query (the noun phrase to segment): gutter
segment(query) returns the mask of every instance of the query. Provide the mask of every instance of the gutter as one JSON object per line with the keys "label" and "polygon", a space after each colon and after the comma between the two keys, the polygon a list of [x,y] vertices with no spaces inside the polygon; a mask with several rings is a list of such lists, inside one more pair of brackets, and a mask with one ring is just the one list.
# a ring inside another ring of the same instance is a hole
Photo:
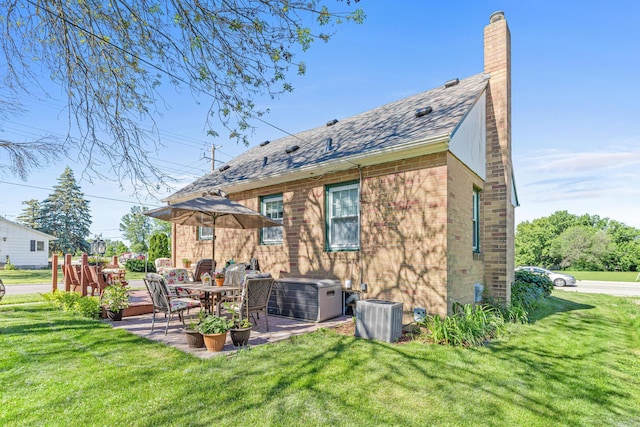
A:
{"label": "gutter", "polygon": [[[330,160],[319,164],[310,164],[285,173],[275,174],[259,180],[251,179],[239,182],[223,183],[218,187],[229,194],[256,189],[323,175],[329,173],[342,171],[352,168],[355,163],[361,167],[370,166],[449,150],[451,132],[447,132],[436,136],[386,148],[373,152],[362,153],[352,156]],[[174,198],[169,197],[162,201],[174,203],[188,200],[201,195],[203,188],[191,193]]]}

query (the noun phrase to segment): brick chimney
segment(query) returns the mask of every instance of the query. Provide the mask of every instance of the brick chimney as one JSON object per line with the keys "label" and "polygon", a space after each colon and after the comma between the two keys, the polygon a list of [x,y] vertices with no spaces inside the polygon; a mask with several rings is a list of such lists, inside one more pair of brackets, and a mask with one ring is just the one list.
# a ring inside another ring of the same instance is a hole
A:
{"label": "brick chimney", "polygon": [[511,53],[510,32],[503,12],[495,12],[490,17],[490,23],[484,29],[484,51],[485,73],[490,75],[487,93],[486,110],[486,180],[482,197],[483,232],[481,236],[481,245],[485,263],[485,284],[492,297],[510,302],[511,294],[510,286],[514,279],[514,228],[513,179],[511,155]]}

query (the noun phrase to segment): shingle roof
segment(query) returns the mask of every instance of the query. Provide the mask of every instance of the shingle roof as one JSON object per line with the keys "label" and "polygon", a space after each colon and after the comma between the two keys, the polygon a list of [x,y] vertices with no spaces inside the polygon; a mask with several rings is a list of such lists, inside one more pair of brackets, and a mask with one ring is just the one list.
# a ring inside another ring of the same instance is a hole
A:
{"label": "shingle roof", "polygon": [[[224,165],[229,167],[222,172],[218,169],[188,185],[172,195],[168,199],[180,198],[192,195],[199,195],[205,190],[264,180],[269,177],[295,171],[303,166],[308,168],[336,160],[376,153],[405,144],[441,136],[450,136],[484,90],[487,83],[487,75],[478,74],[462,80],[455,86],[447,87],[443,86],[405,98],[339,121],[331,126],[325,125],[273,141],[267,145],[253,147]],[[434,110],[423,117],[416,117],[416,110],[429,106]],[[287,154],[285,150],[294,145],[300,146],[294,153]],[[328,137],[332,140],[332,150],[326,150]]]}

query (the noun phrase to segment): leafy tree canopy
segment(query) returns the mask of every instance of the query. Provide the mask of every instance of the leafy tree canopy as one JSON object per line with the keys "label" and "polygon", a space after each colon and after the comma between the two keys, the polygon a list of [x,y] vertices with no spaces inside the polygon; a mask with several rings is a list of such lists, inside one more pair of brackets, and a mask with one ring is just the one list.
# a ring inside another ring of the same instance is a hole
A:
{"label": "leafy tree canopy", "polygon": [[601,270],[636,271],[640,265],[640,230],[611,219],[587,214],[579,216],[571,214],[566,211],[558,211],[548,217],[544,217],[518,224],[515,237],[515,260],[517,265],[538,265],[543,267],[566,268],[585,270]]}
{"label": "leafy tree canopy", "polygon": [[126,214],[121,218],[121,222],[118,229],[123,233],[124,238],[130,242],[132,251],[141,253],[148,251],[148,241],[153,229],[153,224],[150,217],[141,214],[149,209],[142,206],[133,206],[128,214]]}
{"label": "leafy tree canopy", "polygon": [[[129,179],[138,189],[142,183],[150,191],[167,178],[161,170],[152,165],[148,156],[158,148],[156,122],[164,107],[162,87],[166,85],[190,91],[195,101],[203,98],[210,107],[204,121],[212,136],[223,126],[228,130],[228,138],[246,143],[252,122],[267,111],[256,109],[255,98],[266,95],[271,97],[294,90],[287,77],[293,68],[299,74],[305,74],[305,64],[296,57],[318,40],[327,41],[332,36],[321,29],[346,21],[362,22],[365,16],[361,10],[339,13],[331,12],[325,0],[248,0],[202,1],[168,0],[163,2],[86,0],[80,1],[51,0],[47,2],[0,0],[0,49],[4,58],[0,73],[14,100],[0,102],[0,117],[18,114],[15,101],[35,88],[42,89],[51,81],[64,90],[70,131],[65,146],[73,145],[88,173],[100,175],[100,165],[105,163],[120,180]],[[47,140],[24,142],[0,141],[0,146],[8,154],[11,170],[23,176],[29,166],[38,166],[58,150]],[[39,153],[41,157],[29,158],[30,153]]]}

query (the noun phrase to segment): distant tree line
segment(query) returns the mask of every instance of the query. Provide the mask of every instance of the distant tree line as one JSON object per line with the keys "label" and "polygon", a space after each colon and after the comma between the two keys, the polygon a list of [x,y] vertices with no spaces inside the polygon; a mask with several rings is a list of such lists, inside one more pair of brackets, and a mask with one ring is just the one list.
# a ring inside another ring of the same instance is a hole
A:
{"label": "distant tree line", "polygon": [[595,215],[576,215],[563,211],[558,211],[549,216],[518,224],[515,237],[515,265],[535,265],[543,267],[591,271],[637,271],[640,263],[640,230],[617,221]]}
{"label": "distant tree line", "polygon": [[[43,202],[35,199],[21,202],[25,206],[17,218],[17,222],[31,228],[57,237],[50,245],[49,249],[51,253],[68,253],[73,254],[90,253],[91,243],[89,227],[92,223],[89,201],[84,198],[84,194],[76,181],[72,170],[68,166],[58,179],[58,184],[53,187],[53,192]],[[124,215],[121,219],[120,228],[124,235],[131,243],[131,251],[143,253],[150,251],[154,258],[161,257],[168,257],[170,254],[169,237],[171,233],[171,224],[142,215],[147,209],[141,206],[133,206],[129,214]],[[129,250],[123,242],[116,240],[105,239],[106,251],[104,255],[108,257],[121,254]],[[151,248],[146,242],[151,242]]]}

